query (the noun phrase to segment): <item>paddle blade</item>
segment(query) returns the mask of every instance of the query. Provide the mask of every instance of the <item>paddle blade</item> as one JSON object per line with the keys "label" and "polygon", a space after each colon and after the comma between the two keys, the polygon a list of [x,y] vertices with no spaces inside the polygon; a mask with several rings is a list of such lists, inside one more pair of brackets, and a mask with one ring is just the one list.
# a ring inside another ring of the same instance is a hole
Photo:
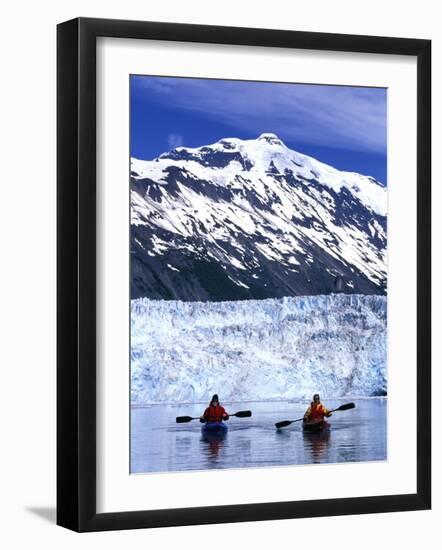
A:
{"label": "paddle blade", "polygon": [[252,412],[250,410],[246,410],[244,411],[240,411],[230,416],[235,416],[241,418],[250,417],[252,416]]}
{"label": "paddle blade", "polygon": [[277,429],[282,428],[288,426],[293,422],[291,421],[281,421],[274,424]]}
{"label": "paddle blade", "polygon": [[342,404],[338,409],[335,410],[340,411],[342,411],[351,409],[355,408],[355,404],[353,403]]}
{"label": "paddle blade", "polygon": [[193,418],[189,416],[183,416],[179,417],[176,417],[176,422],[179,423],[184,423],[189,422],[194,419]]}

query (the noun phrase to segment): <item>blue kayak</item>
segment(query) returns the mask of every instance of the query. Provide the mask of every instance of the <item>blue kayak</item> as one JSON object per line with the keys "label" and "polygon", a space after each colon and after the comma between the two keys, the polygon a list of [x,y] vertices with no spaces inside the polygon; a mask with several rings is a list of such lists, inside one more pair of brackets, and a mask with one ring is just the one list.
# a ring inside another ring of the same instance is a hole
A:
{"label": "blue kayak", "polygon": [[228,428],[226,424],[222,422],[210,422],[212,423],[207,423],[202,426],[202,429],[203,433],[208,434],[224,434],[227,432]]}

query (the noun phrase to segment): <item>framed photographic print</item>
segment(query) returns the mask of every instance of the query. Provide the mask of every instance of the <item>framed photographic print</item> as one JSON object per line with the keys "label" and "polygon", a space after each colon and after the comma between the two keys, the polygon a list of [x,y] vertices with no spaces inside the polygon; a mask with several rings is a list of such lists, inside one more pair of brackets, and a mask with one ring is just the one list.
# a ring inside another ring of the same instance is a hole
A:
{"label": "framed photographic print", "polygon": [[430,389],[430,139],[431,133],[430,40],[79,18],[58,25],[58,524],[77,531],[90,531],[428,509],[431,502]]}

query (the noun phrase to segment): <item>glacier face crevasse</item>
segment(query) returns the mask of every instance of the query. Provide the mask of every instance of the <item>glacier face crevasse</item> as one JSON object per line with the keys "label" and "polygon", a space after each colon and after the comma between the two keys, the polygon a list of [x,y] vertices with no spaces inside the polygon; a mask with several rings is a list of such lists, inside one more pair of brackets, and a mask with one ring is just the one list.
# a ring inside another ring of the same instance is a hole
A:
{"label": "glacier face crevasse", "polygon": [[386,347],[387,343],[387,304],[385,296],[333,294],[319,296],[289,297],[274,299],[221,302],[189,302],[140,299],[133,300],[131,306],[131,404],[140,404],[167,402],[206,402],[212,393],[219,392],[223,401],[234,401],[309,398],[315,391],[326,397],[386,395],[387,389]]}

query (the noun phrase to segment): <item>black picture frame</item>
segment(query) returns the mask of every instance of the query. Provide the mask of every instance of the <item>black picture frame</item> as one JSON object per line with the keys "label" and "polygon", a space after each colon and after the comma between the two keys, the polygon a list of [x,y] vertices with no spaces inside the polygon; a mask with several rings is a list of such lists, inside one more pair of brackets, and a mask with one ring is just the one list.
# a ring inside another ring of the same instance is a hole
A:
{"label": "black picture frame", "polygon": [[[419,510],[429,509],[431,505],[431,329],[430,289],[431,163],[431,40],[331,34],[167,23],[80,18],[58,24],[57,99],[58,218],[57,265],[57,438],[57,524],[79,532],[293,518]],[[366,497],[233,505],[110,513],[96,513],[96,290],[96,113],[96,37],[108,37],[238,45],[295,48],[315,50],[403,55],[417,58],[417,297],[417,453],[417,493]]]}

